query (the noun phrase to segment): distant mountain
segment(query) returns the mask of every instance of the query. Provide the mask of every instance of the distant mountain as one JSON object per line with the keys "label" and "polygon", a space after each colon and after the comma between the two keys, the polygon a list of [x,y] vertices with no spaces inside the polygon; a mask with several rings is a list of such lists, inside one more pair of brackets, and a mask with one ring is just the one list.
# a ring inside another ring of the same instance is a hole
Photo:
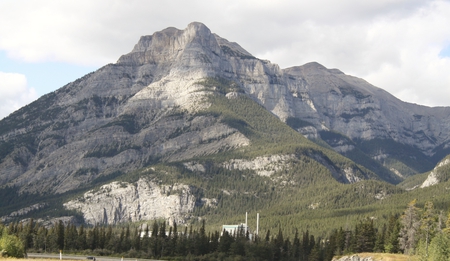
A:
{"label": "distant mountain", "polygon": [[[192,23],[184,30],[169,28],[141,38],[130,53],[124,55],[114,64],[109,64],[53,92],[22,108],[0,121],[0,195],[5,199],[0,205],[0,214],[10,221],[12,212],[26,214],[36,211],[50,210],[57,205],[65,210],[57,215],[80,213],[88,223],[116,223],[163,217],[185,222],[194,216],[208,215],[208,210],[217,208],[223,217],[235,215],[245,209],[266,209],[275,202],[291,197],[298,202],[298,209],[324,206],[324,199],[307,203],[297,198],[313,188],[317,193],[329,185],[342,189],[341,185],[369,180],[367,193],[357,199],[368,203],[378,200],[396,190],[384,181],[395,184],[409,176],[429,170],[450,152],[450,107],[432,108],[402,102],[386,92],[362,80],[316,63],[281,70],[277,65],[255,57],[241,47],[214,34],[202,23]],[[352,198],[348,195],[334,206],[351,207]],[[229,197],[234,197],[243,204],[232,204]],[[225,205],[236,213],[224,214]],[[329,189],[330,196],[340,193]]]}

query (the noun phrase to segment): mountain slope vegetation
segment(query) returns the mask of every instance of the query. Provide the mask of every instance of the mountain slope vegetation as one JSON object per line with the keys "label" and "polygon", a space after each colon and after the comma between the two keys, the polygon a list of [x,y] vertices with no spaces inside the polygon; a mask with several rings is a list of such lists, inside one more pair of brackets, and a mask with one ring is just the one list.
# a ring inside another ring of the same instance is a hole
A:
{"label": "mountain slope vegetation", "polygon": [[[393,214],[399,214],[413,197],[435,201],[435,205],[446,209],[447,168],[443,168],[434,186],[411,190],[410,184],[418,185],[423,180],[416,175],[431,170],[449,150],[450,108],[432,108],[405,103],[365,81],[315,63],[284,69],[268,61],[256,58],[239,46],[214,34],[202,23],[192,23],[184,30],[170,28],[141,38],[130,53],[121,56],[117,63],[107,65],[33,102],[0,121],[0,215],[5,222],[31,217],[36,218],[70,216],[95,226],[94,220],[116,225],[120,222],[143,222],[150,218],[170,219],[176,217],[186,224],[200,225],[199,220],[208,219],[208,226],[215,227],[225,223],[241,223],[245,212],[262,214],[261,225],[263,230],[281,230],[290,236],[296,228],[324,235],[335,228],[369,216],[382,220]],[[163,199],[168,201],[164,208],[152,209],[152,202]],[[111,193],[112,188],[125,192],[119,195]],[[182,209],[174,215],[173,209]]]}

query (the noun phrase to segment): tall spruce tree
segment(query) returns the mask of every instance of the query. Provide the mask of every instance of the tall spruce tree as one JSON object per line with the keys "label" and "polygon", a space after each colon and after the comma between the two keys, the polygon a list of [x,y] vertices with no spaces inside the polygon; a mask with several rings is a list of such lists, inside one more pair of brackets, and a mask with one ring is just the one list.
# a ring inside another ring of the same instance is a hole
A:
{"label": "tall spruce tree", "polygon": [[359,225],[357,225],[356,243],[356,252],[373,252],[375,244],[375,239],[376,239],[374,226],[373,223],[373,219],[368,218],[363,221],[361,221]]}
{"label": "tall spruce tree", "polygon": [[398,253],[400,250],[399,242],[400,224],[398,215],[390,215],[388,223],[388,225],[385,238],[385,243],[384,248],[387,253]]}
{"label": "tall spruce tree", "polygon": [[423,240],[425,245],[425,253],[427,257],[428,255],[428,247],[432,237],[433,237],[436,231],[437,225],[437,221],[438,217],[435,213],[434,208],[434,206],[432,202],[429,201],[425,203],[424,210],[421,216],[420,223],[420,232],[421,240]]}

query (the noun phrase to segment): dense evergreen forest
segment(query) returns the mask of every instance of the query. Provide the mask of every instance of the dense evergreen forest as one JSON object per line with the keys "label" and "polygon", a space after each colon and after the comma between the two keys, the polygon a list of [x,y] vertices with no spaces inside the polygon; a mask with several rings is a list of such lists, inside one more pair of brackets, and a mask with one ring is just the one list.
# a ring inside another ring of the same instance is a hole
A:
{"label": "dense evergreen forest", "polygon": [[204,219],[199,228],[183,226],[181,229],[176,223],[169,224],[165,221],[154,221],[153,224],[143,225],[132,224],[120,226],[102,226],[86,227],[82,225],[78,227],[71,223],[65,224],[61,221],[49,227],[45,227],[31,219],[25,222],[13,222],[6,225],[0,225],[0,247],[3,256],[22,256],[26,252],[58,252],[62,250],[66,253],[72,253],[101,256],[120,256],[134,258],[152,258],[172,260],[277,260],[328,261],[337,255],[365,252],[401,253],[418,256],[420,260],[448,260],[450,256],[450,213],[446,217],[442,211],[437,211],[432,202],[426,202],[423,208],[418,208],[414,199],[404,211],[402,215],[391,215],[381,229],[374,227],[374,219],[368,218],[361,220],[350,228],[342,228],[334,229],[327,238],[316,237],[308,232],[296,230],[293,238],[284,236],[281,228],[277,231],[267,230],[265,235],[253,236],[241,230],[231,234],[225,231],[206,231]]}

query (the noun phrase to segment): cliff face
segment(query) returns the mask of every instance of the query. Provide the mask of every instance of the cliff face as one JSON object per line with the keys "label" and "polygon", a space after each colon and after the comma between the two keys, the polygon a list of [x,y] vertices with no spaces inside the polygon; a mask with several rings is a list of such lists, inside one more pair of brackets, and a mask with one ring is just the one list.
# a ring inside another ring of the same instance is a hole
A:
{"label": "cliff face", "polygon": [[161,186],[149,181],[145,179],[139,179],[136,183],[120,182],[115,182],[101,186],[98,190],[92,190],[87,192],[82,196],[75,200],[69,201],[63,205],[68,209],[77,210],[83,214],[85,222],[92,225],[99,224],[116,224],[128,222],[136,222],[141,220],[166,219],[171,223],[184,224],[189,218],[197,203],[203,202],[200,198],[196,198],[190,186],[181,184],[165,185]]}
{"label": "cliff face", "polygon": [[427,179],[421,184],[420,188],[424,188],[429,187],[448,180],[449,179],[450,171],[450,157],[447,157],[441,161],[430,173],[427,177]]}
{"label": "cliff face", "polygon": [[335,69],[328,69],[316,63],[311,63],[303,66],[284,69],[285,74],[305,81],[305,86],[303,90],[290,87],[290,91],[300,97],[294,103],[303,105],[302,109],[296,109],[292,116],[311,122],[318,130],[328,129],[337,131],[353,139],[359,140],[388,139],[415,147],[430,157],[435,153],[438,146],[449,149],[450,107],[441,107],[433,108],[402,102],[382,89],[375,87],[361,79],[347,75]]}
{"label": "cliff face", "polygon": [[[400,176],[417,173],[421,170],[410,165],[431,166],[450,152],[450,107],[432,108],[402,102],[384,91],[360,79],[347,75],[336,69],[328,69],[317,63],[283,69],[268,61],[256,58],[237,44],[228,41],[214,34],[202,23],[190,23],[185,30],[170,28],[141,38],[131,52],[120,57],[117,63],[107,65],[18,110],[0,122],[0,185],[19,187],[21,193],[59,194],[116,177],[155,163],[181,161],[251,146],[251,140],[234,125],[211,113],[202,113],[212,105],[209,97],[213,94],[220,94],[231,100],[243,96],[257,102],[281,120],[309,138],[314,139],[363,165],[387,181],[398,182]],[[80,201],[72,201],[67,207],[82,210],[87,221],[113,223],[145,216],[157,217],[149,209],[138,212],[118,206],[133,205],[138,198],[121,198],[119,194],[111,194],[111,199],[90,191],[90,197],[109,204],[108,209],[91,211]],[[270,166],[275,162],[281,164],[292,156],[267,155],[253,160],[236,158],[224,163],[228,169],[254,169],[261,175],[269,176],[280,167]],[[316,161],[327,167],[337,180],[347,183],[357,182],[369,176],[364,174],[356,175],[353,167],[347,166],[337,169],[330,160],[316,155],[309,155]],[[171,202],[173,211],[169,215],[184,215],[190,211],[194,200],[188,196],[189,187],[176,198],[160,196],[160,202]],[[146,198],[161,194],[150,182],[132,185],[128,184],[122,188],[117,182],[107,185],[123,194],[142,195],[141,191],[157,191]],[[185,166],[201,171],[205,166],[192,164]],[[167,216],[169,212],[157,210]],[[181,206],[182,201],[191,202]],[[148,186],[142,190],[138,186]]]}

